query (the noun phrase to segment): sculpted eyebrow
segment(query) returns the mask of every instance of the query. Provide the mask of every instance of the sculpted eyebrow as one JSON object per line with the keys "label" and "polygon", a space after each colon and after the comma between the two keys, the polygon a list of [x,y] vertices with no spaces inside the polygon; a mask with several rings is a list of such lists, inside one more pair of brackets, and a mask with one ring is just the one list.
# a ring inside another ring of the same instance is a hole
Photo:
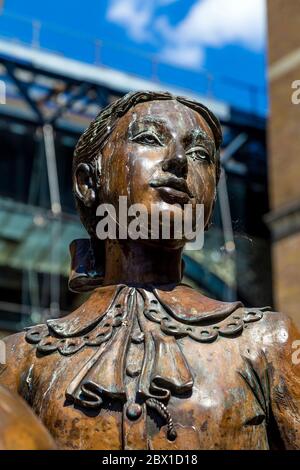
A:
{"label": "sculpted eyebrow", "polygon": [[188,134],[184,140],[185,140],[186,144],[193,145],[200,143],[205,143],[214,148],[215,146],[214,140],[202,129],[196,129],[194,130],[193,130]]}
{"label": "sculpted eyebrow", "polygon": [[202,138],[204,140],[209,141],[213,143],[213,141],[211,137],[202,129],[195,129],[197,130],[193,130],[191,134],[194,139]]}
{"label": "sculpted eyebrow", "polygon": [[169,137],[170,133],[167,122],[165,119],[158,117],[146,117],[144,118],[138,119],[132,122],[129,126],[129,136],[131,136],[135,135],[139,132],[146,130],[151,130],[151,128],[154,130],[158,130],[162,132],[162,137],[167,138]]}
{"label": "sculpted eyebrow", "polygon": [[149,116],[142,118],[141,119],[136,121],[138,123],[144,124],[142,123],[151,124],[156,124],[167,125],[167,120],[161,117],[155,116]]}

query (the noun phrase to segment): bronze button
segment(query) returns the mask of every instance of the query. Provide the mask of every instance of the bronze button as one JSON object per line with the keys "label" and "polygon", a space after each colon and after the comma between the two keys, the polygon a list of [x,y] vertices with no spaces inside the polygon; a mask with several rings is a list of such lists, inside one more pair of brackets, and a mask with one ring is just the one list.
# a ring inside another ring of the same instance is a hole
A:
{"label": "bronze button", "polygon": [[132,403],[128,405],[126,412],[127,417],[131,420],[136,420],[140,417],[142,413],[142,406],[136,403]]}

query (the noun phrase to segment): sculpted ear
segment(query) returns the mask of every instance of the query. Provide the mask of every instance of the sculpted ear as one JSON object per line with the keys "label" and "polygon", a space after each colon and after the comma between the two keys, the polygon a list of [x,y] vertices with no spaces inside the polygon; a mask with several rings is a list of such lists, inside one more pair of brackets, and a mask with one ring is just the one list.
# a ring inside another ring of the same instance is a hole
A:
{"label": "sculpted ear", "polygon": [[74,178],[74,189],[75,193],[79,200],[83,202],[85,206],[90,207],[94,204],[96,197],[96,190],[95,177],[93,169],[91,166],[85,163],[80,163],[77,167],[75,171]]}

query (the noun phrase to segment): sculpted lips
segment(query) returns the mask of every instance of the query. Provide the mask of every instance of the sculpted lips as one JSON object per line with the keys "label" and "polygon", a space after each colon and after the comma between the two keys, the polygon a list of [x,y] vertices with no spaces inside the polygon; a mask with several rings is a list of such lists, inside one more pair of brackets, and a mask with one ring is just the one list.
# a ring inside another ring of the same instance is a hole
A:
{"label": "sculpted lips", "polygon": [[162,176],[164,177],[159,177],[150,181],[150,186],[156,188],[164,200],[165,198],[167,202],[174,203],[188,203],[193,196],[188,187],[186,180],[182,178],[178,178],[174,176]]}

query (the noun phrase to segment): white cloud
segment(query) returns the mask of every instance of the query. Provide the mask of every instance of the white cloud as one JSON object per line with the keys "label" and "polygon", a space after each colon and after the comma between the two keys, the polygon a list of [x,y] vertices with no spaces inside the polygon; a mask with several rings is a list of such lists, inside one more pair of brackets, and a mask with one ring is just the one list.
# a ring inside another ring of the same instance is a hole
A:
{"label": "white cloud", "polygon": [[257,50],[261,49],[264,43],[265,31],[265,0],[198,0],[192,7],[187,15],[179,25],[173,29],[173,37],[177,42],[196,43],[212,46],[222,46],[231,43],[237,43],[242,44],[250,49]]}
{"label": "white cloud", "polygon": [[164,48],[159,55],[160,60],[164,62],[177,65],[185,68],[198,70],[201,65],[202,65],[204,57],[204,53],[203,49],[197,46],[187,45],[179,45],[173,46],[171,45]]}
{"label": "white cloud", "polygon": [[151,40],[151,34],[148,29],[149,23],[151,22],[154,12],[155,7],[151,1],[152,0],[145,0],[141,2],[140,0],[111,0],[106,16],[107,20],[122,26],[127,30],[129,35],[138,42]]}
{"label": "white cloud", "polygon": [[220,47],[230,44],[240,44],[251,50],[258,51],[263,48],[265,41],[266,21],[265,0],[197,0],[182,20],[174,26],[170,24],[168,17],[164,15],[155,16],[157,7],[172,3],[178,0],[112,0],[107,15],[107,19],[123,26],[131,37],[138,41],[150,41],[159,40],[162,46],[159,56],[167,62],[190,68],[199,68],[203,64],[206,47]]}
{"label": "white cloud", "polygon": [[186,51],[186,67],[198,68],[202,66],[205,58],[205,47],[221,47],[233,43],[240,44],[252,50],[259,51],[264,45],[266,27],[265,0],[198,0],[191,8],[186,16],[180,23],[173,27],[170,24],[167,17],[159,17],[156,21],[155,26],[157,33],[163,37],[167,43],[166,49],[162,51],[161,56],[166,61],[168,51],[171,51],[168,61],[176,65],[184,66],[184,51]]}
{"label": "white cloud", "polygon": [[109,6],[107,11],[106,18],[109,21],[124,27],[132,38],[139,42],[152,41],[154,38],[151,32],[154,22],[155,10],[159,7],[166,7],[181,0],[110,0]]}

